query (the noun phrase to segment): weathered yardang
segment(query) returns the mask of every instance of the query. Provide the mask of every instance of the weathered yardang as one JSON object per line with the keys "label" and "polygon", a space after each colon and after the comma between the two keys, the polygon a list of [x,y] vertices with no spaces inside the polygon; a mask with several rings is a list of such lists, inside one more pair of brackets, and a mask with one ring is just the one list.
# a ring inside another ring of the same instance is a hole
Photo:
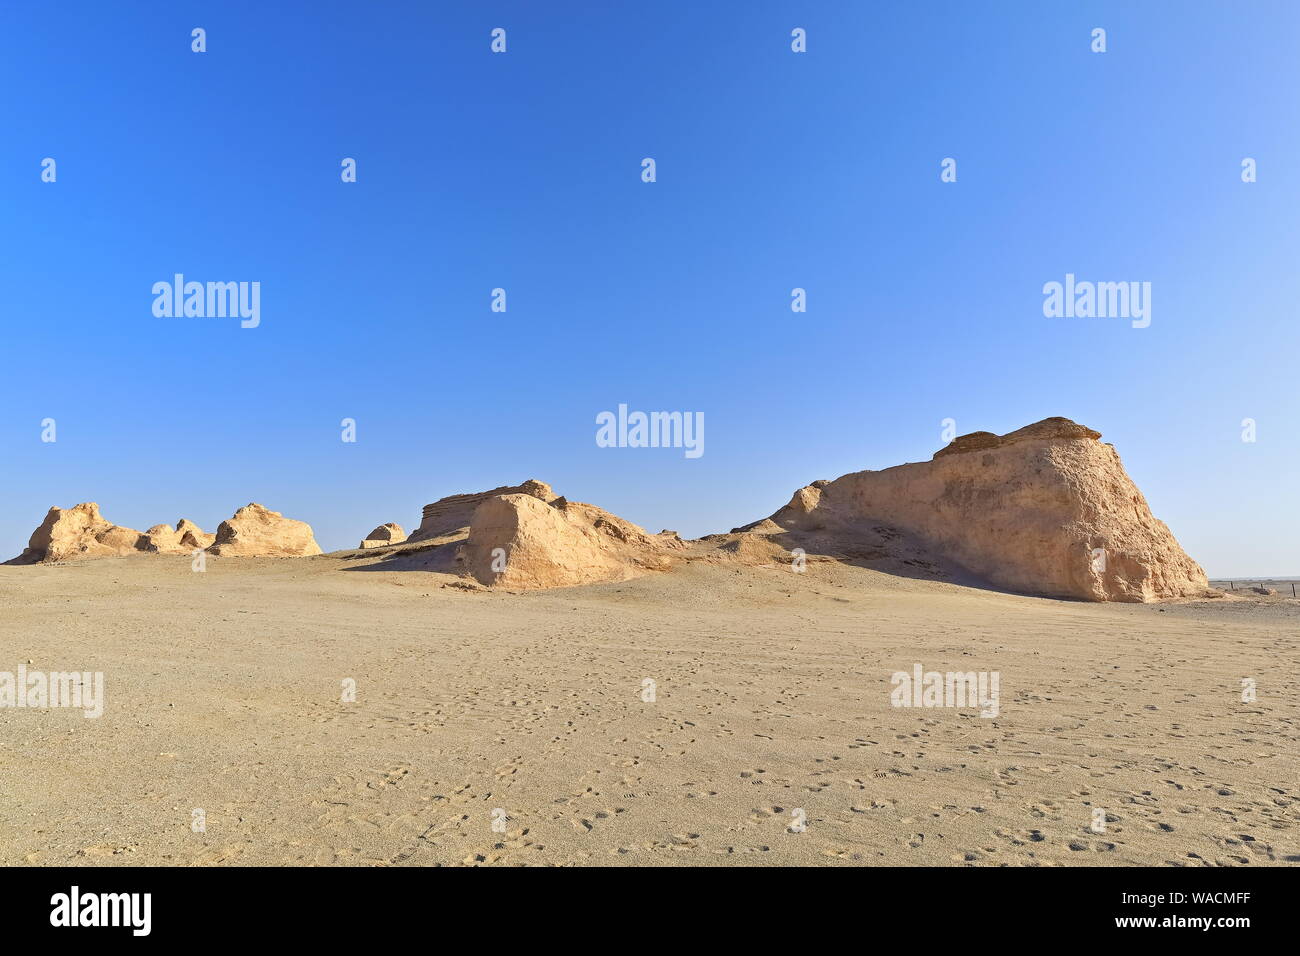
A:
{"label": "weathered yardang", "polygon": [[786,507],[746,530],[841,537],[880,521],[912,535],[934,552],[956,562],[995,585],[1026,593],[1101,601],[1142,602],[1203,595],[1209,585],[1203,570],[1183,551],[1165,524],[1153,517],[1144,497],[1127,475],[1113,446],[1099,441],[1100,433],[1063,418],[1050,418],[1002,436],[979,432],[957,438],[928,462],[905,464],[879,471],[862,471],[800,489]]}
{"label": "weathered yardang", "polygon": [[[197,547],[206,547],[212,536],[204,534],[198,526],[183,518],[174,529],[165,524],[156,525],[144,532],[117,525],[103,518],[96,503],[85,502],[68,509],[52,507],[41,525],[34,531],[24,552],[9,563],[18,564],[51,563],[62,561],[146,553],[182,553]],[[206,539],[206,544],[190,543]]]}
{"label": "weathered yardang", "polygon": [[283,557],[318,555],[322,553],[314,538],[311,526],[304,522],[286,518],[280,513],[272,511],[257,503],[251,503],[236,512],[232,517],[219,525],[213,545],[208,549],[209,553],[220,557],[235,556],[260,556]]}

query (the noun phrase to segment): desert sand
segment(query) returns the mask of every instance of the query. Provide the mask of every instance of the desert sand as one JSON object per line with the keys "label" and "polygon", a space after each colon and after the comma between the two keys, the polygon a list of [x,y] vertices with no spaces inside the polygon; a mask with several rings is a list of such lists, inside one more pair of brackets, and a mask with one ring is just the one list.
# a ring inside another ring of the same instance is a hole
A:
{"label": "desert sand", "polygon": [[[744,864],[917,865],[1262,865],[1300,862],[1299,602],[1276,595],[1133,604],[1051,600],[811,557],[803,574],[780,562],[687,561],[668,573],[560,590],[472,589],[461,575],[397,570],[376,550],[297,558],[214,558],[197,574],[188,555],[141,554],[62,564],[0,567],[0,668],[102,670],[107,704],[98,720],[69,709],[0,709],[0,862],[7,864],[690,865]],[[890,675],[919,663],[927,669],[1001,672],[1000,713],[993,719],[968,708],[892,708]],[[1242,703],[1241,679],[1257,679],[1257,702]],[[356,681],[355,703],[340,700],[346,678]],[[206,812],[206,832],[191,829],[193,809]],[[1092,832],[1095,808],[1105,811],[1105,832]],[[505,811],[505,832],[493,831],[493,810]],[[654,702],[642,700],[644,679],[655,681]]]}

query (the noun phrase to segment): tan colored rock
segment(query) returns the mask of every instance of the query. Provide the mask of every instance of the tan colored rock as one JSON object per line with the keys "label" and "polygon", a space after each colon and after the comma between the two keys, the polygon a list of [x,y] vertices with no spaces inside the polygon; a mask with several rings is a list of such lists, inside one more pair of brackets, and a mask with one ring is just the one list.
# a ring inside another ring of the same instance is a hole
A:
{"label": "tan colored rock", "polygon": [[180,535],[169,524],[159,524],[150,528],[142,535],[140,543],[140,550],[152,553],[179,553],[183,551],[180,540]]}
{"label": "tan colored rock", "polygon": [[52,506],[43,522],[30,536],[28,548],[11,563],[24,564],[113,556],[135,553],[140,547],[143,535],[138,531],[113,524],[102,517],[96,502],[79,503],[68,510]]}
{"label": "tan colored rock", "polygon": [[1001,437],[989,432],[980,431],[957,437],[948,445],[936,452],[933,458],[937,459],[942,456],[995,448],[1031,439],[1078,438],[1100,439],[1100,433],[1062,417],[1051,417],[1024,427]]}
{"label": "tan colored rock", "polygon": [[166,524],[155,525],[143,533],[108,522],[101,516],[97,503],[81,503],[69,509],[51,508],[41,526],[33,533],[27,549],[10,563],[23,564],[103,557],[141,553],[166,554],[186,553],[197,547],[204,548],[212,543],[213,536],[204,534],[194,523],[182,519],[174,529]]}
{"label": "tan colored rock", "polygon": [[554,500],[556,496],[547,483],[531,479],[518,486],[504,486],[482,492],[456,495],[445,497],[424,507],[420,527],[411,534],[407,540],[414,542],[452,535],[469,527],[476,507],[489,498],[513,494],[526,494],[544,501]]}
{"label": "tan colored rock", "polygon": [[565,587],[599,582],[628,580],[654,570],[665,570],[672,566],[674,554],[685,546],[673,531],[652,536],[636,525],[591,505],[523,493],[487,497],[479,503],[473,514],[462,556],[469,573],[482,584],[518,589]]}
{"label": "tan colored rock", "polygon": [[176,554],[189,553],[196,549],[205,549],[213,543],[214,535],[206,534],[195,524],[187,519],[181,519],[174,529],[166,524],[156,525],[147,530],[141,538],[140,549],[152,553]]}
{"label": "tan colored rock", "polygon": [[184,550],[191,551],[195,549],[205,549],[211,546],[215,540],[215,534],[204,533],[198,525],[186,519],[181,519],[176,526],[176,532],[180,540],[180,544]]}
{"label": "tan colored rock", "polygon": [[362,549],[367,549],[397,544],[406,541],[407,537],[401,526],[395,523],[386,523],[376,528],[362,540],[359,546]]}
{"label": "tan colored rock", "polygon": [[1142,602],[1204,595],[1209,584],[1202,569],[1183,551],[1165,524],[1153,517],[1145,499],[1130,479],[1113,447],[1098,440],[1101,434],[1063,418],[1051,418],[1003,436],[980,433],[959,437],[929,461],[851,474],[799,490],[791,503],[767,520],[743,529],[772,533],[774,525],[797,539],[799,535],[849,537],[878,523],[901,530],[911,540],[1000,587],[1028,593],[1100,601]]}
{"label": "tan colored rock", "polygon": [[208,550],[211,554],[222,557],[235,556],[263,556],[284,557],[317,555],[322,553],[314,538],[311,526],[304,522],[286,518],[280,513],[272,511],[257,503],[251,503],[236,512],[231,519],[221,522],[217,530],[214,542]]}

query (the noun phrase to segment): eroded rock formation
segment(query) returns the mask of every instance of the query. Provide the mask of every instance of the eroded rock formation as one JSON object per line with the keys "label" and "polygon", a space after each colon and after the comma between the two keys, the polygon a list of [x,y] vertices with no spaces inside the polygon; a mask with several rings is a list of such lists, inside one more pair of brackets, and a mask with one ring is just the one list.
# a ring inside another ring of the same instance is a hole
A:
{"label": "eroded rock formation", "polygon": [[1183,551],[1165,524],[1153,517],[1144,497],[1126,473],[1113,446],[1098,441],[1100,434],[1063,418],[1050,418],[1002,436],[984,432],[959,437],[929,461],[849,474],[833,481],[820,481],[798,490],[788,505],[766,520],[740,530],[762,533],[788,532],[792,541],[807,539],[810,552],[820,539],[850,539],[856,529],[882,523],[901,530],[933,552],[951,560],[995,585],[1026,593],[1101,601],[1141,602],[1203,595],[1209,585],[1202,569]]}
{"label": "eroded rock formation", "polygon": [[211,554],[222,557],[237,556],[261,556],[284,557],[317,555],[322,553],[314,538],[310,525],[304,522],[287,518],[256,503],[251,503],[235,512],[231,519],[221,522],[217,530],[214,542],[208,550]]}
{"label": "eroded rock formation", "polygon": [[[959,437],[927,461],[818,481],[796,491],[788,504],[768,519],[687,545],[672,531],[655,535],[596,506],[566,501],[540,480],[444,498],[425,507],[420,528],[407,539],[397,524],[380,525],[361,544],[361,548],[387,546],[378,559],[386,568],[461,574],[487,586],[533,589],[627,580],[689,559],[776,568],[808,561],[840,561],[890,573],[988,584],[1026,593],[1100,601],[1147,601],[1207,595],[1205,573],[1183,550],[1128,477],[1113,447],[1099,441],[1100,433],[1063,418],[1050,418],[1001,436],[982,431]],[[206,548],[215,556],[297,556],[321,554],[310,526],[253,503],[241,509],[211,537],[189,521],[155,526],[143,533],[107,522],[92,502],[69,509],[52,508],[15,564],[149,552],[171,554]]]}
{"label": "eroded rock formation", "polygon": [[526,494],[544,501],[550,501],[556,497],[550,486],[543,482],[531,479],[518,486],[504,486],[482,492],[454,495],[443,498],[424,507],[420,526],[406,540],[417,542],[447,536],[468,528],[476,508],[484,501],[490,498],[513,494]]}
{"label": "eroded rock formation", "polygon": [[368,549],[397,544],[407,540],[407,536],[399,524],[389,522],[377,527],[360,542],[359,548]]}
{"label": "eroded rock formation", "polygon": [[652,536],[639,527],[597,507],[560,498],[544,499],[533,494],[504,494],[484,498],[474,511],[462,553],[465,568],[482,584],[518,589],[562,587],[609,581],[622,581],[656,570],[666,570],[685,545],[673,531]]}
{"label": "eroded rock formation", "polygon": [[210,544],[212,536],[206,535],[192,522],[182,518],[175,529],[165,524],[155,525],[143,533],[108,521],[103,518],[96,503],[85,502],[68,509],[52,507],[43,522],[32,535],[24,552],[9,563],[16,564],[51,563],[61,561],[145,553],[182,553],[208,545],[187,543],[204,539]]}
{"label": "eroded rock formation", "polygon": [[199,526],[186,519],[181,519],[176,526],[176,532],[183,550],[190,551],[197,549],[205,549],[213,543],[216,535],[203,532]]}
{"label": "eroded rock formation", "polygon": [[21,555],[14,559],[14,563],[50,562],[127,554],[137,551],[142,535],[138,531],[111,523],[102,517],[96,502],[79,503],[68,510],[52,506],[41,524],[30,537],[28,546]]}

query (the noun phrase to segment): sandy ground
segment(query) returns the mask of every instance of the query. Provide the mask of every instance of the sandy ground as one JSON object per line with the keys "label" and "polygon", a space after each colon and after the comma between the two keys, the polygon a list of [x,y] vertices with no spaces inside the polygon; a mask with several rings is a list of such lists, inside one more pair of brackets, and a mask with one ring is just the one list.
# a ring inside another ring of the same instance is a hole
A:
{"label": "sandy ground", "polygon": [[[186,557],[130,557],[58,566],[0,567],[0,670],[102,670],[108,690],[104,716],[86,720],[79,711],[0,709],[0,864],[585,864],[1262,865],[1300,862],[1300,603],[1280,596],[1156,606],[1094,605],[1029,598],[815,562],[807,570],[696,565],[618,585],[525,594],[461,591],[434,573],[361,570],[330,556],[307,559],[214,559],[197,575]],[[918,662],[928,670],[999,671],[1000,715],[989,720],[970,708],[891,708],[890,676]],[[1242,703],[1241,678],[1257,680],[1257,702]],[[357,702],[340,701],[343,679],[356,680]],[[206,832],[191,829],[193,809],[205,810]],[[642,701],[643,678],[655,681],[655,701]],[[1095,808],[1105,810],[1105,832],[1092,832]],[[504,834],[492,828],[496,808],[506,814]]]}

